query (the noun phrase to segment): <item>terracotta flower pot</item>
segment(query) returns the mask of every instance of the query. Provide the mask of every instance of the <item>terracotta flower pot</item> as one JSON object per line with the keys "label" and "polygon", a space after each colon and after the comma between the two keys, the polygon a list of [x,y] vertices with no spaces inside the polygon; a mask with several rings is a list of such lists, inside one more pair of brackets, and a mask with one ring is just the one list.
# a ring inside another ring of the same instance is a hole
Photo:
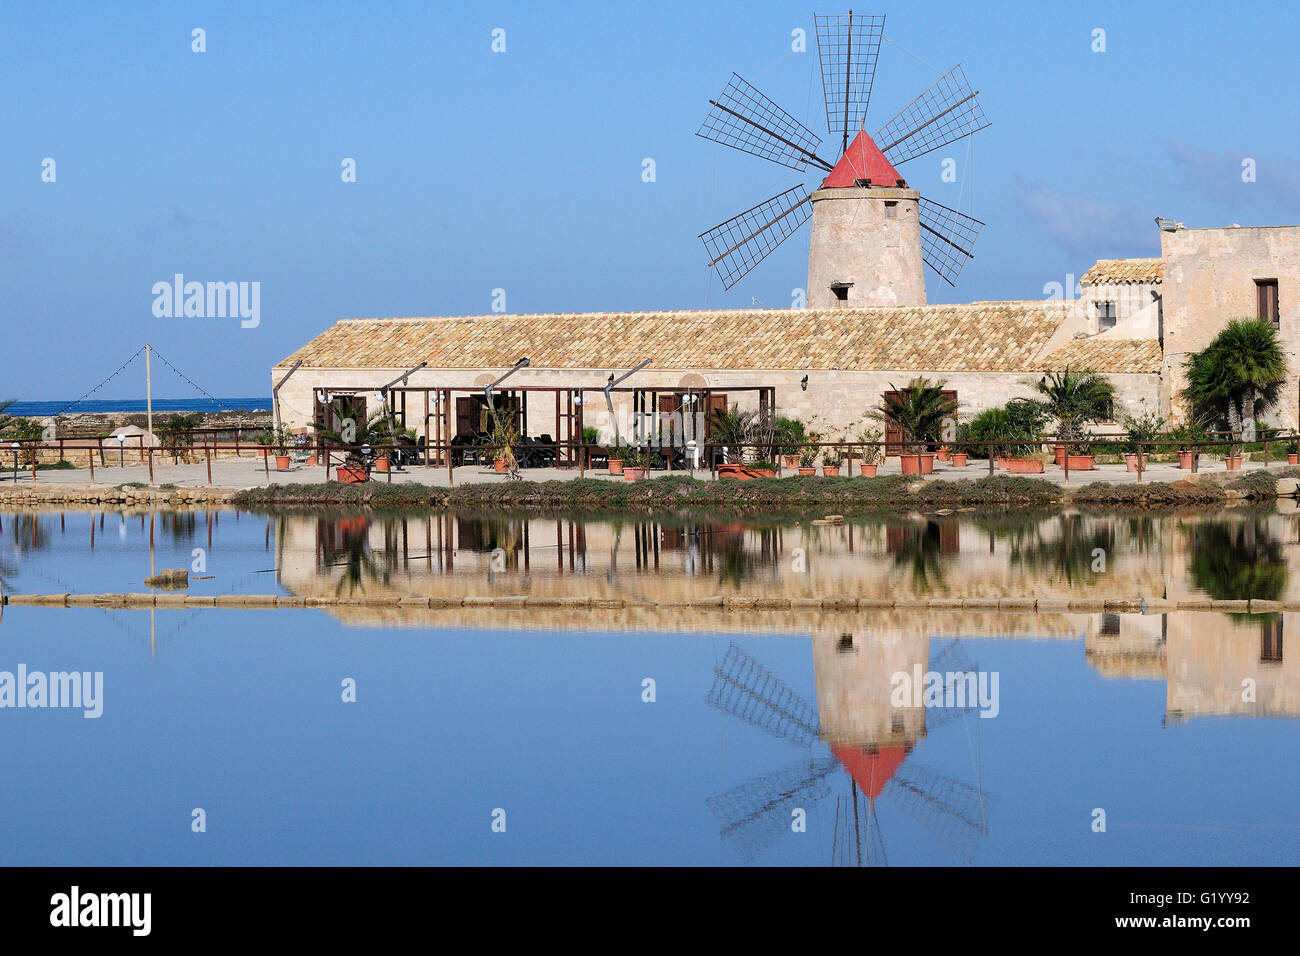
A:
{"label": "terracotta flower pot", "polygon": [[1294,465],[1296,464],[1300,464],[1300,454],[1288,454],[1287,457],[1288,464]]}
{"label": "terracotta flower pot", "polygon": [[936,455],[937,460],[944,462],[949,461],[951,454],[950,450],[945,448],[941,448],[937,450]]}
{"label": "terracotta flower pot", "polygon": [[496,458],[494,461],[494,470],[498,473],[505,473],[507,470],[507,461],[503,458]]}
{"label": "terracotta flower pot", "polygon": [[1138,472],[1138,458],[1136,453],[1126,453],[1124,457],[1126,465],[1127,471],[1132,472]]}
{"label": "terracotta flower pot", "polygon": [[308,459],[307,464],[309,467],[317,465],[317,457],[314,455],[310,455]]}
{"label": "terracotta flower pot", "polygon": [[755,472],[760,478],[775,478],[776,474],[775,470],[763,468],[765,469],[756,469]]}
{"label": "terracotta flower pot", "polygon": [[610,458],[608,461],[608,473],[611,475],[622,475],[624,472],[624,465],[622,459]]}
{"label": "terracotta flower pot", "polygon": [[374,466],[376,471],[383,472],[388,472],[390,469],[390,459],[385,456],[380,456],[375,458]]}
{"label": "terracotta flower pot", "polygon": [[367,479],[366,471],[362,466],[356,465],[342,465],[336,467],[336,474],[338,482],[347,483],[364,483]]}
{"label": "terracotta flower pot", "polygon": [[1193,465],[1193,457],[1194,453],[1191,451],[1178,451],[1179,464],[1179,468],[1185,470],[1190,470]]}
{"label": "terracotta flower pot", "polygon": [[1002,455],[997,455],[995,462],[997,468],[1005,470],[1007,466],[1007,457]]}
{"label": "terracotta flower pot", "polygon": [[934,454],[922,454],[919,456],[920,462],[920,474],[930,474],[933,472]]}
{"label": "terracotta flower pot", "polygon": [[1067,459],[1070,471],[1086,471],[1094,469],[1095,457],[1091,455],[1068,455]]}
{"label": "terracotta flower pot", "polygon": [[874,463],[869,464],[865,463],[860,465],[860,473],[862,477],[876,477],[877,474],[878,464]]}
{"label": "terracotta flower pot", "polygon": [[839,476],[841,471],[841,465],[823,465],[823,476]]}
{"label": "terracotta flower pot", "polygon": [[1230,456],[1225,459],[1226,470],[1240,470],[1242,463],[1242,456]]}
{"label": "terracotta flower pot", "polygon": [[917,475],[921,474],[921,456],[914,454],[904,454],[900,456],[900,462],[903,475]]}
{"label": "terracotta flower pot", "polygon": [[798,462],[798,455],[783,455],[783,461],[784,467],[791,469],[795,469],[799,467]]}
{"label": "terracotta flower pot", "polygon": [[1066,445],[1058,443],[1054,447],[1055,464],[1059,467],[1064,468],[1066,452]]}
{"label": "terracotta flower pot", "polygon": [[636,481],[641,479],[645,473],[645,469],[641,467],[631,466],[625,466],[622,471],[625,481]]}
{"label": "terracotta flower pot", "polygon": [[810,476],[816,474],[816,467],[804,467],[802,466],[798,468],[798,474],[802,476]]}
{"label": "terracotta flower pot", "polygon": [[277,470],[282,471],[287,471],[290,467],[291,458],[287,455],[277,455],[276,460]]}
{"label": "terracotta flower pot", "polygon": [[1016,474],[1040,474],[1044,472],[1043,463],[1040,459],[1012,458],[1007,460],[1006,468],[1009,473]]}
{"label": "terracotta flower pot", "polygon": [[953,467],[967,467],[968,453],[959,453],[953,453],[951,462]]}

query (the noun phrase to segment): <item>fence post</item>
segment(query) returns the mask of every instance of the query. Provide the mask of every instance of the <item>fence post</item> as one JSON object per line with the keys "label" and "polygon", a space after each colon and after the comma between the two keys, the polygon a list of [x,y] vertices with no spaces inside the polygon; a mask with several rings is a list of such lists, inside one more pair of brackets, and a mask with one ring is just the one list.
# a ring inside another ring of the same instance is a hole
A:
{"label": "fence post", "polygon": [[39,447],[34,441],[32,444],[32,483],[35,484],[37,480],[37,466],[39,451]]}
{"label": "fence post", "polygon": [[[580,478],[585,477],[585,466],[587,454],[587,448],[584,440],[578,447],[578,459]],[[557,461],[558,459],[558,449],[557,451]]]}
{"label": "fence post", "polygon": [[149,484],[151,487],[155,484],[153,455],[153,447],[151,444],[148,448],[148,452],[147,456],[148,460],[149,478]]}
{"label": "fence post", "polygon": [[205,456],[207,475],[207,482],[208,486],[212,486],[212,459],[210,447],[205,436],[204,442]]}
{"label": "fence post", "polygon": [[94,460],[94,453],[93,449],[88,449],[88,458],[90,473],[90,484],[92,487],[95,483]]}
{"label": "fence post", "polygon": [[454,487],[453,452],[449,439],[447,446],[447,456],[448,484],[449,488]]}
{"label": "fence post", "polygon": [[985,445],[989,468],[989,477],[993,476],[995,464],[994,459],[995,451],[991,443],[986,443]]}

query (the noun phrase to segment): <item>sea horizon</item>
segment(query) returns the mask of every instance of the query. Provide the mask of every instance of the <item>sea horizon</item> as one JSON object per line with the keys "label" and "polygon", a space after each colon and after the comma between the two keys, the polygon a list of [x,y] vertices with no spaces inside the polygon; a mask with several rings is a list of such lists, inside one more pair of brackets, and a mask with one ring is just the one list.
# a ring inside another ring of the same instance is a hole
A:
{"label": "sea horizon", "polygon": [[[134,399],[89,399],[74,403],[70,400],[56,401],[16,401],[5,410],[5,414],[32,417],[53,415],[121,412],[130,413],[148,411],[145,398]],[[271,396],[264,397],[206,398],[154,398],[152,404],[154,413],[242,411],[269,411],[272,407]]]}

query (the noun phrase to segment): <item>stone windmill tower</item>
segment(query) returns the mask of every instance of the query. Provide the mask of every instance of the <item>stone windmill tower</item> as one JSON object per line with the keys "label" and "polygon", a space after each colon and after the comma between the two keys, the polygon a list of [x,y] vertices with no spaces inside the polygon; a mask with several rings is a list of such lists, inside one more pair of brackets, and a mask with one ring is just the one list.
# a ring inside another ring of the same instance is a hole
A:
{"label": "stone windmill tower", "polygon": [[817,187],[795,186],[710,229],[700,236],[725,288],[730,288],[811,217],[812,221],[806,301],[809,308],[913,306],[927,302],[923,266],[928,264],[946,283],[954,284],[984,223],[926,198],[910,187],[895,167],[990,125],[958,64],[870,137],[864,129],[885,18],[850,14],[815,18],[828,130],[841,143],[835,164],[816,155],[822,139],[735,73],[696,134],[804,173],[811,167],[827,174]]}

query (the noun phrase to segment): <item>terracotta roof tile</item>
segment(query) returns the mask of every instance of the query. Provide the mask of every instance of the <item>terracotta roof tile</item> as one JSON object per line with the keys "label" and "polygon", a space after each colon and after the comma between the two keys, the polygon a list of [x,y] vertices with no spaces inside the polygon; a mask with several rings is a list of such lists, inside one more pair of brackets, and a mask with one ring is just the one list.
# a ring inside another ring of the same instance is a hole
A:
{"label": "terracotta roof tile", "polygon": [[1015,371],[1037,368],[1033,361],[1066,316],[1070,304],[1057,301],[1023,301],[874,309],[798,310],[761,309],[705,311],[515,315],[340,320],[280,363],[284,367],[300,359],[306,367],[406,369],[425,361],[435,368],[507,368],[526,355],[534,368],[618,369],[630,367],[650,356],[657,368],[704,369],[864,369],[910,371]]}
{"label": "terracotta roof tile", "polygon": [[1089,284],[1112,283],[1155,283],[1163,281],[1163,259],[1157,258],[1100,259],[1082,277],[1080,281]]}
{"label": "terracotta roof tile", "polygon": [[1103,334],[1073,341],[1051,353],[1040,363],[1045,369],[1058,371],[1068,366],[1077,369],[1085,369],[1099,373],[1151,373],[1160,371],[1163,352],[1157,339],[1120,338]]}

